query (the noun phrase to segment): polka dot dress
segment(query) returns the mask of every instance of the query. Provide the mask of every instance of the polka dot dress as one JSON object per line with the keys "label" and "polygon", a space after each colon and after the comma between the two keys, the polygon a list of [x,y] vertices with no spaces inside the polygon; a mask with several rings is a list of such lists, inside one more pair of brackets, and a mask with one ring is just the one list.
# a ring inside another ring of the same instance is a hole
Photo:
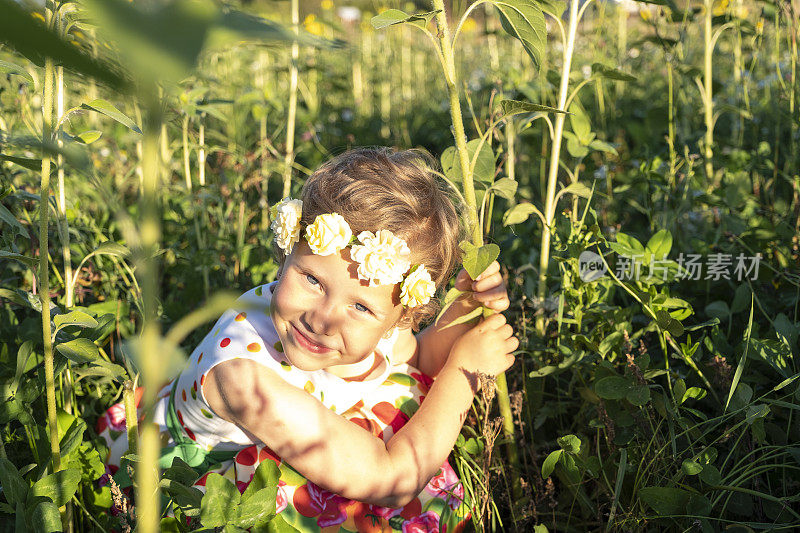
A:
{"label": "polka dot dress", "polygon": [[[300,531],[454,531],[462,527],[469,513],[461,483],[447,461],[418,497],[402,509],[389,509],[353,501],[331,493],[302,477],[261,442],[253,442],[238,426],[217,416],[206,402],[203,387],[207,373],[218,364],[236,358],[251,359],[273,370],[286,381],[313,396],[330,409],[387,442],[408,421],[424,398],[432,380],[409,365],[391,365],[389,355],[398,335],[397,331],[389,338],[381,341],[375,351],[387,361],[378,377],[362,382],[345,381],[323,370],[305,371],[292,367],[283,355],[283,349],[269,315],[273,283],[250,290],[237,300],[237,308],[226,311],[191,355],[188,366],[177,378],[175,405],[178,422],[186,435],[206,450],[239,450],[233,461],[228,461],[213,471],[229,478],[244,492],[260,462],[274,460],[281,470],[277,502],[279,517]],[[108,462],[112,471],[118,464],[113,452],[115,441],[125,441],[124,409],[121,424],[112,422],[110,416],[118,417],[118,406],[112,406],[98,424],[98,430],[113,450]],[[159,392],[160,400],[155,408],[154,420],[162,426],[162,441],[172,444],[164,422],[170,384]],[[204,490],[208,471],[194,485]]]}

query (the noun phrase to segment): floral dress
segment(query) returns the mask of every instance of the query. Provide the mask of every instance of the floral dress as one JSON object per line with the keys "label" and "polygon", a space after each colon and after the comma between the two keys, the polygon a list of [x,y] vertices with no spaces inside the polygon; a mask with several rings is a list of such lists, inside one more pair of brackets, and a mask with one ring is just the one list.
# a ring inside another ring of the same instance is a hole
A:
{"label": "floral dress", "polygon": [[[162,426],[162,466],[171,464],[171,457],[176,454],[204,473],[193,485],[203,491],[209,474],[215,472],[231,480],[243,493],[261,462],[270,459],[279,466],[280,474],[276,505],[278,517],[302,532],[351,532],[400,531],[404,533],[451,532],[461,530],[469,515],[469,506],[464,497],[464,489],[448,461],[418,496],[401,509],[387,508],[351,500],[325,490],[300,475],[260,441],[254,442],[238,426],[217,416],[205,400],[203,385],[208,371],[221,362],[237,358],[249,358],[272,369],[288,382],[306,391],[330,409],[387,442],[408,421],[423,400],[432,382],[431,378],[407,364],[392,364],[389,357],[398,332],[378,344],[376,354],[386,360],[377,378],[359,382],[346,381],[323,370],[305,371],[292,367],[283,355],[282,347],[269,315],[269,306],[274,283],[253,288],[237,300],[237,307],[226,312],[190,356],[189,364],[179,376],[159,392],[153,419]],[[115,404],[98,421],[97,431],[109,444],[108,470],[113,473],[119,469],[119,457],[127,447],[123,404]]]}

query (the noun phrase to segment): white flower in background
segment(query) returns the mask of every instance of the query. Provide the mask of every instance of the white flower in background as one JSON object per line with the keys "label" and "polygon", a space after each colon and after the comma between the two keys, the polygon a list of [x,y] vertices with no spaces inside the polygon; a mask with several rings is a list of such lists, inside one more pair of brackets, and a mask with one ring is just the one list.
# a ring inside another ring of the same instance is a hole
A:
{"label": "white flower in background", "polygon": [[352,236],[352,232],[346,220],[340,215],[336,213],[330,213],[317,216],[313,224],[307,227],[305,237],[313,253],[324,256],[330,255],[338,252],[349,245]]}
{"label": "white flower in background", "polygon": [[424,265],[419,265],[413,269],[411,273],[406,277],[401,286],[400,302],[405,306],[411,308],[426,304],[428,303],[435,293],[435,285],[429,273]]}
{"label": "white flower in background", "polygon": [[291,254],[294,245],[299,241],[300,235],[302,208],[302,201],[298,199],[293,199],[286,197],[280,202],[272,207],[270,211],[272,221],[270,226],[274,233],[277,244],[284,252],[287,255]]}
{"label": "white flower in background", "polygon": [[390,230],[380,230],[375,234],[368,231],[362,232],[357,236],[362,245],[354,244],[351,248],[350,255],[353,260],[359,263],[357,271],[359,279],[370,281],[369,286],[399,283],[403,280],[403,276],[410,269],[410,250],[404,240],[395,236]]}

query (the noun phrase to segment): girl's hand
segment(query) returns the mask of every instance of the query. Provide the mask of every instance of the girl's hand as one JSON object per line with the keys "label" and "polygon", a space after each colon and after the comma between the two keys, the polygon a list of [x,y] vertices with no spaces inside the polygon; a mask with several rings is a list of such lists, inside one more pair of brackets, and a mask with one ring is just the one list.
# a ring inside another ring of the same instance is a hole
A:
{"label": "girl's hand", "polygon": [[456,277],[455,287],[462,291],[468,291],[472,292],[472,299],[482,305],[497,312],[505,311],[509,307],[510,302],[505,283],[500,272],[500,265],[496,260],[489,265],[485,271],[478,276],[477,280],[473,280],[463,268]]}
{"label": "girl's hand", "polygon": [[518,348],[519,342],[515,336],[513,329],[502,314],[497,313],[483,319],[475,326],[464,334],[454,343],[446,366],[452,365],[471,373],[482,373],[495,376],[507,370],[515,361],[512,352]]}

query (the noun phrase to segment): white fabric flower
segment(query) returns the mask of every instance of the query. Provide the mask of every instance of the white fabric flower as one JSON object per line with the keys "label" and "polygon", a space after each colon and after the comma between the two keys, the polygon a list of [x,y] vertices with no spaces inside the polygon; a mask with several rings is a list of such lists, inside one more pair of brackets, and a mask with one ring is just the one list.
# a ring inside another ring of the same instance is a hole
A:
{"label": "white fabric flower", "polygon": [[361,232],[358,236],[361,245],[355,244],[351,247],[350,254],[352,259],[359,263],[357,271],[360,280],[369,280],[369,286],[400,283],[411,265],[409,259],[411,253],[409,248],[404,240],[395,236],[390,230],[379,230],[376,235],[368,231]]}
{"label": "white fabric flower", "polygon": [[336,213],[328,213],[317,216],[313,224],[306,228],[306,240],[313,253],[324,256],[330,255],[338,252],[349,245],[352,236],[352,232],[346,220],[340,215]]}
{"label": "white fabric flower", "polygon": [[302,213],[302,201],[298,199],[293,199],[287,197],[271,208],[271,215],[272,221],[270,226],[275,235],[276,242],[286,255],[290,255],[294,246],[299,240],[301,224],[300,224]]}
{"label": "white fabric flower", "polygon": [[426,304],[428,303],[435,293],[435,285],[429,273],[424,265],[419,265],[406,277],[401,286],[400,302],[405,306],[411,308]]}

